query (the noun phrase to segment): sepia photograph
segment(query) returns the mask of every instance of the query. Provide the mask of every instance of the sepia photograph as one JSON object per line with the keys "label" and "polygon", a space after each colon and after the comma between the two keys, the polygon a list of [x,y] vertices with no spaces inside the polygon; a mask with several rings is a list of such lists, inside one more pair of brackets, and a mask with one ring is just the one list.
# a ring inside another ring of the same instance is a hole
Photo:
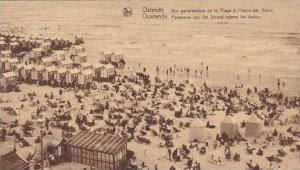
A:
{"label": "sepia photograph", "polygon": [[209,0],[122,0],[118,1],[108,0],[26,1],[0,1],[0,170],[300,170],[300,0],[275,1],[271,0],[225,0],[221,1]]}

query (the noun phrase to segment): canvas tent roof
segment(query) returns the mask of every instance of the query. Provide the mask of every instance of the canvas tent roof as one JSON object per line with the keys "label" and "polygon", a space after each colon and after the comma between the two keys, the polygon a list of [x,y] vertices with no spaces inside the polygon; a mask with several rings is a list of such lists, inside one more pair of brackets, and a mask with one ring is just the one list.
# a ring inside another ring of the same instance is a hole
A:
{"label": "canvas tent roof", "polygon": [[252,114],[246,122],[248,123],[259,124],[261,123],[261,120],[254,114]]}
{"label": "canvas tent roof", "polygon": [[230,124],[236,124],[236,120],[231,116],[225,116],[223,120],[222,119],[221,123]]}
{"label": "canvas tent roof", "polygon": [[194,119],[190,126],[197,127],[205,127],[205,126],[204,122],[200,119],[196,119],[195,121]]}
{"label": "canvas tent roof", "polygon": [[58,147],[63,141],[64,139],[63,137],[59,137],[55,136],[51,135],[53,136],[46,136],[44,139],[44,149],[46,149],[50,146],[54,147]]}
{"label": "canvas tent roof", "polygon": [[90,150],[96,150],[101,152],[114,154],[120,149],[127,143],[127,139],[118,136],[107,134],[103,134],[85,131],[81,131],[76,135],[71,138],[67,141],[66,145],[69,145],[78,147],[82,148],[86,148]]}
{"label": "canvas tent roof", "polygon": [[27,161],[23,159],[15,152],[10,152],[6,154],[0,156],[0,166],[2,170],[22,170],[28,167],[29,167],[29,165]]}

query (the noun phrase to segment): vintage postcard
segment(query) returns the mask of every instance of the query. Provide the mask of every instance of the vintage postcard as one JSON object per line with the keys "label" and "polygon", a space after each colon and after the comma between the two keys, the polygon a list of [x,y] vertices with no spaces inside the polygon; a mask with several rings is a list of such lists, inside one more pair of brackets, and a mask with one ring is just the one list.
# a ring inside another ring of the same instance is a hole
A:
{"label": "vintage postcard", "polygon": [[190,0],[172,0],[157,1],[135,0],[118,1],[108,0],[106,1],[0,1],[0,170],[7,170],[259,170],[300,170],[300,0]]}

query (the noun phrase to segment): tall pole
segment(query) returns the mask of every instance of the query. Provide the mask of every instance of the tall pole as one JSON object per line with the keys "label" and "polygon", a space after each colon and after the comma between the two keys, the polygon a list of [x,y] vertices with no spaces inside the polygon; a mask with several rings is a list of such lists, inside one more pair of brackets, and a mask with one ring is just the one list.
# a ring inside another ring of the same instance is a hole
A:
{"label": "tall pole", "polygon": [[44,159],[43,156],[44,158],[43,153],[43,130],[39,131],[41,132],[41,169],[44,170]]}

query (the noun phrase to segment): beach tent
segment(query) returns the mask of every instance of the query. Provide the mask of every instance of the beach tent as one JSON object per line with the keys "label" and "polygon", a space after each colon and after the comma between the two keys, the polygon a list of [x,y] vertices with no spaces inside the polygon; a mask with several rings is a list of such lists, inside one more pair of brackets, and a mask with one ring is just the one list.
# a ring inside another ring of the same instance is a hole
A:
{"label": "beach tent", "polygon": [[202,120],[198,119],[196,120],[195,120],[191,123],[190,128],[190,139],[188,140],[193,141],[196,139],[199,142],[204,142],[207,138],[207,133],[205,127],[205,125]]}
{"label": "beach tent", "polygon": [[225,116],[223,120],[222,119],[220,129],[221,133],[221,135],[224,133],[230,137],[233,138],[235,138],[238,132],[238,127],[236,121],[232,118],[234,117],[229,116]]}
{"label": "beach tent", "polygon": [[246,122],[245,135],[247,137],[251,137],[256,138],[260,137],[262,128],[262,121],[258,118],[257,117],[255,114],[252,114]]}

